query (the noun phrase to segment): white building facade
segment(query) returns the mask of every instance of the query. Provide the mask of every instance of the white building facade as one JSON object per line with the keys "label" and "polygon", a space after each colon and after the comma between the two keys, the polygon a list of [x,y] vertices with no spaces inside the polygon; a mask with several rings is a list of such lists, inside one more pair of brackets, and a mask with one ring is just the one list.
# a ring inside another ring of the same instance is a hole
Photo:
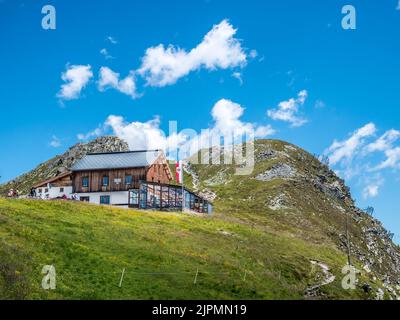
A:
{"label": "white building facade", "polygon": [[[77,200],[91,203],[101,205],[112,205],[122,207],[128,207],[128,203],[129,191],[114,191],[112,192],[98,192],[82,193],[78,193],[74,194]],[[72,193],[72,187],[71,190]]]}
{"label": "white building facade", "polygon": [[35,188],[35,191],[36,197],[44,200],[48,199],[52,199],[63,198],[72,199],[72,186],[58,187],[59,186],[45,185],[47,186]]}
{"label": "white building facade", "polygon": [[33,186],[31,190],[31,196],[41,199],[45,200],[58,199],[72,199],[73,190],[72,183],[71,172],[66,172],[55,177],[41,182]]}

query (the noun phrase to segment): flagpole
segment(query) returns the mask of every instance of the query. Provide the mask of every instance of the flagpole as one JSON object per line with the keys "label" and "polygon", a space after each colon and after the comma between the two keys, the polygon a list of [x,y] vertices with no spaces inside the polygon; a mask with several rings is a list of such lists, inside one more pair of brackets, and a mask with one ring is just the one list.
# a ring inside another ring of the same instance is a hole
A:
{"label": "flagpole", "polygon": [[182,193],[182,212],[184,212],[185,208],[185,200],[184,183],[184,176],[183,165],[183,161],[180,162],[181,168],[181,177]]}
{"label": "flagpole", "polygon": [[[185,199],[184,184],[184,180],[183,175],[184,177],[183,170],[183,163],[180,159],[179,161],[179,149],[178,149],[176,157],[176,179],[179,184],[179,182],[181,183],[181,187],[182,201],[181,200],[182,208],[182,212],[184,212],[185,208]],[[179,171],[179,175],[178,173]]]}

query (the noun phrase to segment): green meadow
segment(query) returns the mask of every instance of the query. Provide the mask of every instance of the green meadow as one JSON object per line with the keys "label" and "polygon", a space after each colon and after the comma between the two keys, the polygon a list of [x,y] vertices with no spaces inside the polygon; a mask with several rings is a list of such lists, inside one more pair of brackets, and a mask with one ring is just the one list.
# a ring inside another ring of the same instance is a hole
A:
{"label": "green meadow", "polygon": [[[311,265],[310,260],[322,261],[330,266],[330,272],[337,277],[333,282],[320,288],[322,297],[343,299],[366,298],[362,290],[344,290],[341,286],[341,269],[346,263],[346,256],[330,244],[313,244],[296,237],[290,230],[275,232],[274,221],[270,220],[268,225],[246,222],[246,216],[252,216],[244,212],[238,220],[219,214],[208,216],[197,216],[180,213],[138,211],[65,201],[13,200],[0,198],[0,299],[303,299],[306,288],[318,284],[323,276],[322,272]],[[56,290],[46,290],[42,289],[42,268],[46,265],[53,265],[56,270]]]}

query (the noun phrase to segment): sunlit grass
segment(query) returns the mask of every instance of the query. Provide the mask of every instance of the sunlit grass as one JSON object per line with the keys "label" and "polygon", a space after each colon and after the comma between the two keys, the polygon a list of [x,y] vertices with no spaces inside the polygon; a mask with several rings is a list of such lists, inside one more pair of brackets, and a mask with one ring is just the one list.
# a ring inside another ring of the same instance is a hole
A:
{"label": "sunlit grass", "polygon": [[[276,222],[271,222],[270,229],[257,227],[252,223],[245,223],[245,213],[242,222],[225,219],[219,215],[213,216],[192,216],[188,214],[126,210],[80,203],[56,201],[12,200],[0,199],[0,298],[5,299],[23,298],[28,299],[301,299],[307,286],[312,284],[310,259],[324,261],[340,277],[340,271],[347,258],[330,244],[316,245],[294,237],[287,230],[279,234]],[[340,288],[340,279],[322,289],[330,298],[353,298],[362,297],[361,291],[346,291]],[[41,288],[43,265],[54,265],[57,273],[57,290],[47,291]],[[121,288],[119,284],[124,267],[125,273]],[[197,283],[193,282],[198,269]]]}

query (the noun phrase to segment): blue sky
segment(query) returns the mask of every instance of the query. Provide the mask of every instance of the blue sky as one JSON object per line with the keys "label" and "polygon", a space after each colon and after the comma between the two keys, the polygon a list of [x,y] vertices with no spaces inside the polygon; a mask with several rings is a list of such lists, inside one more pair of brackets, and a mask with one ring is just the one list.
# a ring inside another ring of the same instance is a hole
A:
{"label": "blue sky", "polygon": [[[119,132],[123,136],[143,131],[150,136],[163,130],[168,133],[168,120],[178,120],[178,131],[184,128],[213,128],[226,124],[226,116],[245,128],[260,129],[270,137],[285,140],[301,146],[310,152],[329,156],[334,169],[346,178],[360,207],[375,206],[377,218],[400,239],[400,205],[395,199],[400,196],[399,156],[400,104],[399,96],[400,88],[400,15],[397,0],[343,1],[282,0],[278,1],[82,1],[37,1],[0,0],[0,35],[3,44],[0,51],[0,103],[2,110],[0,131],[1,137],[0,182],[4,182],[32,168],[81,140],[98,134]],[[41,8],[49,3],[56,8],[56,30],[44,30],[41,26]],[[341,8],[348,3],[356,8],[356,30],[343,30]],[[62,79],[62,73],[79,66],[76,85],[63,92],[60,87],[71,83]],[[172,58],[172,66],[168,73],[156,73],[157,58]],[[214,47],[204,46],[204,36],[214,31]],[[217,36],[224,31],[237,30],[225,41]],[[101,66],[110,73],[103,73],[103,87],[99,83]],[[161,51],[146,52],[161,44],[165,45]],[[169,57],[166,48],[170,43],[175,47]],[[194,53],[189,55],[190,49],[201,47]],[[219,55],[219,50],[225,50],[227,55]]]}

